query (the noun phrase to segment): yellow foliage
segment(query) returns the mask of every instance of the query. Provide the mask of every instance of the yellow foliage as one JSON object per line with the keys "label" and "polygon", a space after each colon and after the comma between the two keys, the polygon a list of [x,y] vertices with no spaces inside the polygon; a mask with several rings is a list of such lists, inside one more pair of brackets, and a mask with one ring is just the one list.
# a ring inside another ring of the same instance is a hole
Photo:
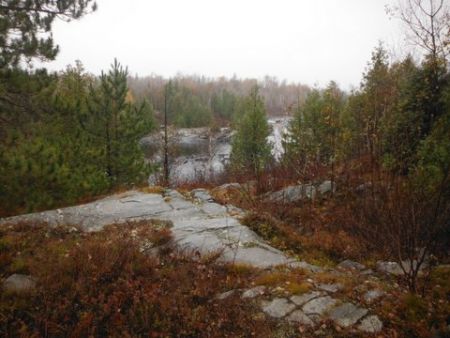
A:
{"label": "yellow foliage", "polygon": [[135,102],[135,100],[130,90],[128,90],[125,100],[126,102],[131,104]]}

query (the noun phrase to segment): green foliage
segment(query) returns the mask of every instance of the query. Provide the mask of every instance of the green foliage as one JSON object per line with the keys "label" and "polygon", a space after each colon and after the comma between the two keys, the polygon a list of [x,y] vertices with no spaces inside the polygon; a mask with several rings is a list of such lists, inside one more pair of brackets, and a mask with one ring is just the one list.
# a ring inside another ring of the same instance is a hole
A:
{"label": "green foliage", "polygon": [[[137,183],[146,178],[147,169],[138,142],[139,137],[152,128],[151,109],[144,103],[136,107],[124,99],[128,89],[122,84],[126,77],[115,77],[114,81],[104,76],[100,82],[105,81],[103,89],[111,90],[102,97],[101,86],[94,87],[95,79],[84,72],[82,66],[79,62],[75,67],[70,67],[58,76],[41,71],[31,73],[17,69],[1,71],[0,104],[0,118],[4,123],[0,124],[0,201],[1,208],[0,214],[5,215],[54,207],[76,202],[82,198],[88,198],[105,192],[120,185]],[[113,117],[117,118],[116,134],[119,138],[112,138],[110,143],[112,172],[108,172],[105,139],[95,133],[106,129],[104,124],[108,123],[111,131],[114,125],[110,122]],[[110,110],[102,110],[93,101],[94,96],[104,103]]]}
{"label": "green foliage", "polygon": [[[58,47],[54,45],[53,38],[51,32],[52,23],[56,17],[66,20],[78,19],[87,13],[96,9],[96,3],[91,0],[36,0],[32,1],[24,0],[6,0],[1,2],[0,7],[0,69],[9,66],[16,66],[22,58],[28,60],[34,57],[45,59],[53,60],[58,52]],[[43,32],[48,34],[43,36]]]}
{"label": "green foliage", "polygon": [[[446,106],[445,110],[438,120],[434,123],[434,127],[430,135],[419,144],[417,153],[418,163],[414,171],[411,175],[416,181],[419,189],[425,189],[432,193],[437,190],[439,195],[443,199],[442,203],[447,203],[450,208],[450,87],[448,87],[444,97]],[[450,235],[450,230],[447,229],[447,234]]]}
{"label": "green foliage", "polygon": [[258,177],[267,165],[271,157],[270,148],[267,138],[270,134],[269,127],[263,101],[258,93],[258,88],[254,87],[249,96],[243,99],[239,109],[239,113],[240,119],[237,124],[237,129],[232,141],[231,165],[235,171],[248,172]]}
{"label": "green foliage", "polygon": [[83,128],[91,134],[97,146],[103,150],[101,155],[98,159],[105,171],[111,186],[134,183],[139,183],[147,177],[149,169],[145,163],[143,153],[138,143],[140,138],[151,131],[154,125],[152,117],[152,109],[145,101],[139,105],[134,105],[127,101],[128,88],[126,83],[128,72],[115,60],[108,74],[102,73],[98,86],[91,86],[88,101],[88,109],[81,119]]}
{"label": "green foliage", "polygon": [[407,57],[406,59],[398,63],[392,65],[390,71],[395,88],[395,97],[389,113],[383,117],[381,127],[383,131],[382,143],[383,153],[383,163],[386,168],[399,172],[406,172],[413,162],[417,145],[419,141],[418,133],[420,129],[418,114],[420,114],[418,107],[411,102],[416,100],[416,88],[420,81],[418,74],[420,71],[411,58]]}
{"label": "green foliage", "polygon": [[385,152],[385,158],[391,159],[391,165],[389,168],[402,173],[406,173],[417,164],[418,159],[417,154],[421,142],[431,133],[435,123],[445,110],[443,99],[443,90],[448,86],[445,74],[445,68],[442,63],[439,67],[437,83],[433,84],[434,80],[432,80],[436,71],[429,62],[426,62],[420,67],[415,66],[408,57],[407,59],[398,65],[393,66],[391,71],[397,82],[396,87],[398,92],[395,103],[390,116],[383,121],[384,135],[383,141]]}
{"label": "green foliage", "polygon": [[[77,117],[78,111],[84,107],[80,103],[86,97],[88,78],[82,76],[82,69],[80,65],[75,69],[69,69],[58,78],[41,71],[33,73],[17,70],[4,70],[2,79],[4,84],[0,109],[0,115],[5,121],[0,130],[3,137],[0,146],[0,203],[2,207],[1,213],[10,213],[16,211],[29,211],[74,202],[81,197],[85,197],[104,192],[107,185],[106,177],[95,161],[100,152],[92,146],[91,140],[80,128]],[[74,84],[81,88],[77,92]]]}
{"label": "green foliage", "polygon": [[203,101],[200,97],[196,95],[188,88],[183,86],[176,82],[170,82],[168,89],[168,123],[176,125],[177,127],[188,128],[207,126],[212,122],[212,114],[211,110]]}
{"label": "green foliage", "polygon": [[368,153],[371,159],[372,171],[376,160],[380,157],[383,152],[382,145],[382,134],[381,121],[390,113],[392,102],[393,85],[391,75],[389,72],[389,65],[386,51],[381,44],[375,48],[372,54],[371,62],[367,71],[364,75],[363,81],[361,86],[362,104],[362,110],[364,126],[365,145]]}
{"label": "green foliage", "polygon": [[331,82],[324,91],[314,90],[307,97],[305,103],[302,107],[298,107],[290,126],[285,142],[286,153],[285,158],[289,163],[302,166],[309,162],[316,162],[327,165],[335,162],[337,154],[337,143],[340,132],[340,117],[345,98],[335,82]]}
{"label": "green foliage", "polygon": [[[67,203],[74,202],[82,196],[91,195],[102,192],[106,187],[106,177],[94,166],[87,161],[83,163],[86,156],[81,152],[87,148],[87,144],[76,144],[76,139],[68,137],[55,137],[54,131],[42,125],[34,124],[35,128],[43,127],[31,138],[19,134],[17,145],[0,149],[1,158],[0,163],[1,203],[4,208],[13,210],[18,207],[26,211],[52,207],[61,203]],[[91,156],[96,154],[91,151]]]}
{"label": "green foliage", "polygon": [[12,131],[38,120],[51,111],[51,104],[49,98],[56,85],[56,74],[50,74],[44,69],[37,70],[33,72],[29,72],[19,69],[0,69],[0,136],[4,139],[7,133],[7,130]]}
{"label": "green foliage", "polygon": [[364,103],[363,95],[357,92],[352,92],[348,98],[341,115],[341,123],[342,127],[340,141],[341,142],[340,149],[341,154],[344,159],[349,159],[361,156],[365,150],[365,141],[364,128],[365,124],[363,115]]}
{"label": "green foliage", "polygon": [[227,120],[231,120],[235,114],[237,109],[238,99],[235,95],[228,90],[224,89],[217,94],[213,95],[212,99],[212,103],[211,103],[214,114],[216,114],[220,117]]}

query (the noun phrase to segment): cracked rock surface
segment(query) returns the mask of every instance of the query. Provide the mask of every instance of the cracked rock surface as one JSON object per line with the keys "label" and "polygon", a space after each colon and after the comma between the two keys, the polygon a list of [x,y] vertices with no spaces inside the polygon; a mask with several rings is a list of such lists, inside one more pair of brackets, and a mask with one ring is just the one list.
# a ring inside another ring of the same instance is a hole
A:
{"label": "cracked rock surface", "polygon": [[[254,232],[240,222],[237,215],[242,215],[242,211],[229,205],[225,206],[215,203],[207,191],[203,189],[197,189],[191,193],[192,198],[187,198],[174,190],[167,190],[164,195],[134,191],[118,194],[87,204],[43,212],[17,216],[0,220],[0,224],[28,221],[47,222],[50,226],[63,225],[79,226],[85,232],[99,231],[109,224],[118,224],[136,220],[161,220],[170,224],[174,242],[180,248],[204,254],[219,252],[221,261],[246,264],[265,269],[280,265],[292,268],[301,268],[312,275],[323,272],[323,268],[290,258],[282,252],[272,247],[265,242]],[[268,317],[293,324],[319,328],[322,322],[329,320],[341,328],[352,328],[368,334],[381,332],[383,324],[377,316],[358,304],[349,303],[339,297],[342,286],[338,283],[311,283],[314,288],[303,294],[280,294],[264,286],[253,286],[243,290],[230,290],[216,296],[215,301],[222,301],[229,297],[239,295],[244,302],[253,302]],[[35,282],[27,276],[12,276],[5,283],[30,286]],[[337,268],[349,271],[360,271],[366,267],[355,262],[347,261]],[[366,304],[370,303],[383,295],[380,290],[366,292],[363,297]]]}
{"label": "cracked rock surface", "polygon": [[257,286],[248,289],[240,290],[230,290],[217,295],[215,298],[220,300],[232,295],[236,295],[240,293],[241,300],[254,302],[268,318],[287,322],[294,325],[300,325],[313,328],[320,328],[324,322],[331,321],[340,328],[345,329],[350,328],[365,333],[379,333],[383,328],[383,324],[377,315],[369,313],[368,309],[364,308],[360,305],[347,302],[342,302],[332,291],[314,290],[306,293],[280,296],[275,287],[271,290],[264,286]]}
{"label": "cracked rock surface", "polygon": [[186,198],[175,190],[168,190],[164,195],[131,191],[125,193],[113,195],[97,201],[77,206],[18,216],[0,220],[0,223],[12,223],[24,221],[35,221],[46,222],[52,225],[76,225],[88,232],[101,230],[104,226],[114,223],[124,223],[128,221],[149,219],[169,221],[173,225],[171,229],[175,243],[183,249],[195,251],[205,254],[215,251],[223,252],[220,258],[224,261],[247,264],[262,268],[278,265],[288,264],[293,261],[280,251],[268,245],[255,233],[247,227],[241,224],[237,218],[229,213],[227,207],[214,203],[206,190],[197,189],[194,193],[194,201]]}

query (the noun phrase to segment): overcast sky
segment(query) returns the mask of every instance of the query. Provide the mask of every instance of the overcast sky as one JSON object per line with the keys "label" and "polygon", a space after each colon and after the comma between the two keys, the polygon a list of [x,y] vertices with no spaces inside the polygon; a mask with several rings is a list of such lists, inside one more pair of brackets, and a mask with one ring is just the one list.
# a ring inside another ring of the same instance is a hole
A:
{"label": "overcast sky", "polygon": [[50,69],[59,70],[79,59],[88,71],[98,74],[102,69],[108,69],[115,56],[123,64],[128,66],[131,74],[146,75],[154,73],[168,77],[177,73],[205,75],[209,77],[230,76],[260,78],[269,75],[290,81],[323,86],[330,80],[335,80],[345,88],[358,84],[374,47],[382,40],[391,52],[397,53],[402,43],[402,32],[398,20],[389,20],[384,7],[394,0],[164,0],[97,0],[98,11],[75,22],[56,22],[54,26],[54,37],[61,50],[56,61],[46,64]]}

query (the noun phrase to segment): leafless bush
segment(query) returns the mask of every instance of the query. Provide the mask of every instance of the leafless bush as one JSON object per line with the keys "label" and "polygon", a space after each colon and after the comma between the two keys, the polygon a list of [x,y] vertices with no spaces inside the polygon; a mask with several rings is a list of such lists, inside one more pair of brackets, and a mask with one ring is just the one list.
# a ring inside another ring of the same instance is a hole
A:
{"label": "leafless bush", "polygon": [[428,258],[434,256],[442,257],[448,254],[447,250],[449,242],[450,214],[450,201],[445,195],[448,191],[448,183],[444,181],[441,185],[431,189],[426,189],[413,184],[410,180],[402,179],[397,179],[394,183],[378,185],[375,195],[369,194],[355,199],[349,207],[354,217],[354,223],[347,226],[369,246],[381,252],[385,258],[396,261],[401,268],[406,283],[411,292],[417,292],[417,283],[419,272],[426,266]]}

